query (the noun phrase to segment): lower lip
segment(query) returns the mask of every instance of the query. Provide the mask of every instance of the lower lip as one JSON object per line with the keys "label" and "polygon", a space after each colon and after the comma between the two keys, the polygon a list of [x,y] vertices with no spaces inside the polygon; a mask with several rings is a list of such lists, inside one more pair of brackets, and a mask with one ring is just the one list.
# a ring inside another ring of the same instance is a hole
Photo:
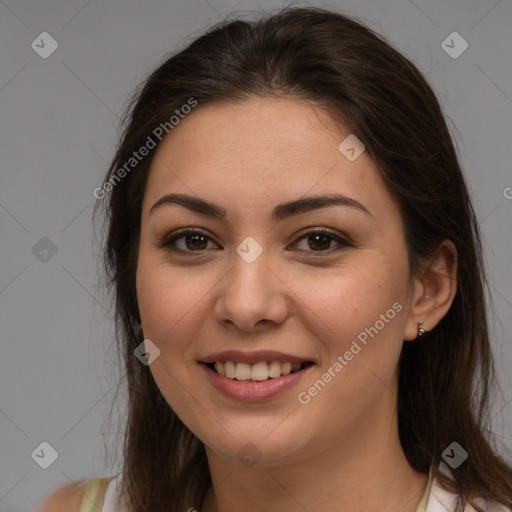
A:
{"label": "lower lip", "polygon": [[223,377],[210,368],[206,364],[202,363],[201,364],[211,384],[219,391],[231,398],[249,402],[266,400],[274,397],[296,385],[311,369],[315,365],[311,365],[297,372],[279,377],[258,382],[250,380],[244,381],[240,381]]}

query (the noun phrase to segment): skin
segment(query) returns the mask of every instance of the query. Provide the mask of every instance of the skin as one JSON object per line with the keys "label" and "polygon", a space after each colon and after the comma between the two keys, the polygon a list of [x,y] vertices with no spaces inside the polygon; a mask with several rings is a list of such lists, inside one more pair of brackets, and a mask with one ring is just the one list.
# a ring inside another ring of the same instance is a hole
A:
{"label": "skin", "polygon": [[[400,212],[366,151],[350,162],[337,148],[350,132],[338,126],[318,107],[295,98],[253,98],[236,103],[198,105],[164,140],[154,156],[144,196],[137,276],[137,294],[144,335],[162,351],[149,367],[163,396],[179,417],[205,445],[213,484],[202,507],[199,501],[194,508],[208,512],[305,510],[318,512],[371,510],[415,512],[428,477],[414,471],[406,459],[398,438],[396,402],[398,360],[403,343],[416,339],[419,322],[430,331],[448,311],[456,291],[456,249],[446,240],[421,277],[411,278]],[[263,402],[245,403],[225,397],[210,385],[197,361],[211,352],[233,349],[248,351],[274,349],[317,362],[309,378],[276,397]],[[298,392],[307,391],[350,346],[359,333],[372,325],[397,301],[403,307],[306,406],[297,400]],[[336,204],[273,223],[269,215],[276,204],[306,196],[342,193],[361,202],[372,214]],[[172,192],[201,197],[226,209],[226,219],[216,219],[172,203],[148,212],[162,195]],[[199,238],[200,250],[184,237],[175,242],[182,252],[156,246],[159,240],[184,227],[203,229],[208,238]],[[248,264],[234,249],[250,235],[264,250],[254,262]],[[238,459],[237,452],[250,441],[262,457],[249,468]],[[355,244],[347,247],[329,238],[315,242],[315,229],[324,227]]]}

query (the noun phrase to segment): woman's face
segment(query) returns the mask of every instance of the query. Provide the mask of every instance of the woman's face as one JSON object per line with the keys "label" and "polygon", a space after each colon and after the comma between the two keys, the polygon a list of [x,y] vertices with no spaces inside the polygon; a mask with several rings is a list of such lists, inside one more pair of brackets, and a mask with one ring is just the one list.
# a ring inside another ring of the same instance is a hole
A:
{"label": "woman's face", "polygon": [[[199,106],[167,135],[154,156],[144,197],[137,277],[137,295],[144,334],[161,352],[148,367],[167,402],[186,425],[216,454],[229,459],[259,458],[258,463],[269,465],[296,460],[372,433],[377,426],[388,424],[395,415],[398,360],[403,342],[416,328],[410,317],[409,268],[400,212],[365,150],[356,159],[358,149],[347,141],[340,151],[339,146],[350,133],[336,128],[318,108],[296,99],[254,98],[243,102]],[[168,201],[152,208],[166,194],[179,194],[215,205],[215,215],[201,203],[199,209]],[[258,364],[223,364],[223,369],[241,380],[220,376],[203,363],[216,360]],[[290,370],[289,362],[314,362],[291,376],[265,378]],[[335,203],[307,202],[306,198],[337,195],[348,199]],[[195,232],[170,240],[184,227]],[[239,354],[218,354],[236,350]]]}

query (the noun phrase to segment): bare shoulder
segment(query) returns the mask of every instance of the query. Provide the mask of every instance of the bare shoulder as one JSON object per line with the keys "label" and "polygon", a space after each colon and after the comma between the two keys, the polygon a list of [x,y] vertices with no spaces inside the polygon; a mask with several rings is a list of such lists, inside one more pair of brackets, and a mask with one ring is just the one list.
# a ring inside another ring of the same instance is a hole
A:
{"label": "bare shoulder", "polygon": [[78,512],[87,483],[88,481],[84,480],[76,483],[67,484],[57,489],[46,499],[37,512]]}

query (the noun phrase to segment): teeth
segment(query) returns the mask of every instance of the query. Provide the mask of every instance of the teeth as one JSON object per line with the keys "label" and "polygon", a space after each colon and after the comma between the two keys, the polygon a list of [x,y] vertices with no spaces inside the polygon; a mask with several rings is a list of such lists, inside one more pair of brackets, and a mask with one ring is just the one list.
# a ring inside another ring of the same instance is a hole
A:
{"label": "teeth", "polygon": [[222,376],[226,376],[226,375],[223,363],[221,362],[215,362],[214,365],[214,367],[217,373]]}
{"label": "teeth", "polygon": [[225,376],[228,378],[234,379],[236,374],[236,367],[235,363],[231,361],[227,361],[224,366],[225,372]]}
{"label": "teeth", "polygon": [[269,375],[267,364],[266,362],[259,362],[259,363],[252,365],[252,367],[250,371],[250,376],[251,380],[263,381],[268,379]]}
{"label": "teeth", "polygon": [[272,378],[275,378],[281,376],[281,363],[278,361],[272,361],[269,368],[268,372],[268,376]]}
{"label": "teeth", "polygon": [[229,361],[223,362],[218,361],[214,363],[215,371],[220,375],[231,379],[242,380],[264,381],[270,378],[276,378],[282,375],[288,375],[293,371],[301,369],[302,363],[298,362],[293,363],[289,362],[272,361],[268,363],[264,361],[254,364],[250,364],[246,363]]}
{"label": "teeth", "polygon": [[236,366],[235,378],[238,380],[250,380],[251,376],[251,365],[250,365],[246,363],[237,363]]}
{"label": "teeth", "polygon": [[282,368],[281,370],[282,374],[286,375],[290,373],[291,373],[292,365],[290,362],[286,362],[282,364]]}

